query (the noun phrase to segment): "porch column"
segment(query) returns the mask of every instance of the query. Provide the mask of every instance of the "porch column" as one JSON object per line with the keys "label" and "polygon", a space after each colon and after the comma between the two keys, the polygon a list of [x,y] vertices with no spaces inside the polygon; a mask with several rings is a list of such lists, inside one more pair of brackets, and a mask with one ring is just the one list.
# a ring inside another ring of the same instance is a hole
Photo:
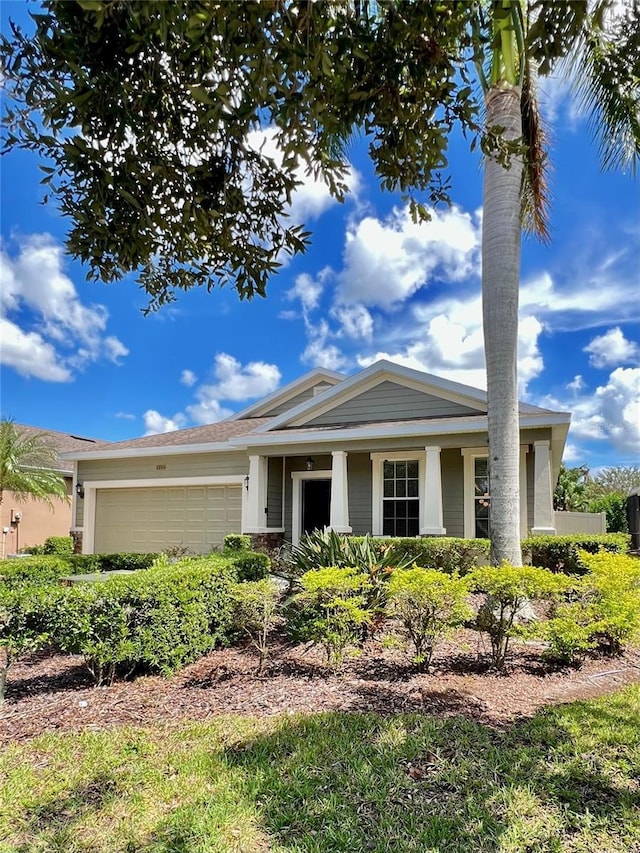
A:
{"label": "porch column", "polygon": [[249,484],[248,491],[245,490],[245,497],[243,511],[243,533],[256,533],[263,532],[267,526],[266,514],[267,510],[267,473],[268,457],[253,455],[249,457]]}
{"label": "porch column", "polygon": [[443,507],[441,473],[441,448],[437,446],[425,446],[426,454],[424,480],[422,484],[421,519],[420,535],[438,536],[447,534],[443,524]]}
{"label": "porch column", "polygon": [[555,534],[555,529],[553,503],[553,488],[551,472],[550,442],[547,440],[534,442],[534,524],[532,530],[532,535],[544,535]]}
{"label": "porch column", "polygon": [[528,534],[528,512],[527,489],[527,462],[528,444],[520,447],[520,463],[519,476],[520,498],[520,534],[521,538],[526,538]]}
{"label": "porch column", "polygon": [[348,488],[347,465],[347,454],[344,450],[332,451],[332,470],[330,508],[330,519],[329,528],[338,533],[351,533],[352,529],[349,523]]}

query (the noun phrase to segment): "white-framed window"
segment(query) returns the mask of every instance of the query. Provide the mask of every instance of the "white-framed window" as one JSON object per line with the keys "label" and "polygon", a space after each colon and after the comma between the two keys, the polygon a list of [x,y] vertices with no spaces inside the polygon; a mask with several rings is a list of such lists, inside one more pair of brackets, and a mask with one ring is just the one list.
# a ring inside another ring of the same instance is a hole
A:
{"label": "white-framed window", "polygon": [[[489,472],[488,451],[487,446],[471,447],[461,449],[464,461],[464,538],[488,538],[490,530],[490,518],[491,490]],[[520,449],[520,467],[519,471],[520,487],[520,524],[522,537],[527,535],[527,493],[526,456],[529,446],[523,445]]]}
{"label": "white-framed window", "polygon": [[371,453],[372,467],[372,535],[383,536],[419,536],[421,527],[423,492],[424,488],[425,452],[416,450],[387,453]]}
{"label": "white-framed window", "polygon": [[418,536],[420,521],[419,474],[419,459],[409,459],[403,460],[383,460],[382,535],[396,537]]}

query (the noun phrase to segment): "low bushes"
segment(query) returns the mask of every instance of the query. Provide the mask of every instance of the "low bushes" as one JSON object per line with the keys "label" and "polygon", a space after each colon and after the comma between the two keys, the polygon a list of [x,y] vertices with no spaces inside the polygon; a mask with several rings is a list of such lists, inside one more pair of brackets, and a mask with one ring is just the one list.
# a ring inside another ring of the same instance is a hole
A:
{"label": "low bushes", "polygon": [[450,537],[427,537],[421,538],[373,539],[375,548],[388,548],[391,559],[399,560],[403,558],[422,567],[433,569],[450,574],[456,572],[461,575],[465,575],[478,565],[483,565],[489,562],[490,552],[490,541],[483,539],[465,539]]}
{"label": "low bushes", "polygon": [[82,654],[97,683],[111,682],[117,673],[128,673],[136,669],[167,674],[195,659],[226,639],[231,620],[232,592],[235,576],[232,569],[218,560],[203,558],[197,561],[188,560],[128,576],[116,576],[100,584],[86,584],[70,589],[58,606],[55,641],[64,651]]}
{"label": "low bushes", "polygon": [[0,581],[5,585],[14,587],[25,583],[34,584],[48,584],[56,582],[59,578],[72,572],[68,559],[60,556],[36,555],[5,560],[0,563]]}
{"label": "low bushes", "polygon": [[43,550],[43,554],[54,555],[69,555],[73,553],[73,540],[71,537],[59,536],[53,536],[47,538],[44,543]]}
{"label": "low bushes", "polygon": [[592,554],[604,551],[623,554],[628,551],[630,538],[627,534],[619,533],[591,535],[584,534],[565,536],[535,536],[524,540],[522,544],[523,554],[533,565],[568,574],[581,575],[587,571],[587,565],[580,556],[581,551]]}
{"label": "low bushes", "polygon": [[237,572],[238,580],[243,581],[258,581],[267,577],[271,564],[270,558],[264,553],[245,550],[231,551],[232,556],[231,561]]}

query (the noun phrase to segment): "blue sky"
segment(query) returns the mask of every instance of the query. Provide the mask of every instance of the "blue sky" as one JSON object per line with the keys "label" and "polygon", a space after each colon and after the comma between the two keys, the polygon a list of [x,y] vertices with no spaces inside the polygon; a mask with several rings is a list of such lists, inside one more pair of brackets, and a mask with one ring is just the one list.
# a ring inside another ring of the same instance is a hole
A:
{"label": "blue sky", "polygon": [[[27,152],[15,152],[2,160],[1,232],[2,236],[2,414],[28,424],[112,441],[219,420],[319,365],[351,374],[380,356],[478,387],[484,387],[480,294],[481,170],[479,156],[454,138],[449,152],[454,206],[437,210],[429,224],[413,226],[400,196],[380,193],[361,140],[349,150],[352,191],[344,206],[332,201],[324,187],[306,178],[294,199],[292,215],[307,223],[314,236],[310,252],[288,263],[270,282],[267,299],[240,302],[232,288],[207,293],[192,291],[158,313],[144,318],[145,295],[132,280],[110,285],[85,281],[86,269],[63,253],[66,223],[51,204],[43,206],[37,157]],[[574,414],[565,459],[569,465],[609,466],[638,464],[640,457],[640,196],[637,178],[600,170],[597,148],[567,86],[553,80],[542,94],[552,136],[552,243],[546,247],[527,237],[523,243],[519,369],[522,400]],[[3,3],[2,18],[25,18],[25,3]]]}

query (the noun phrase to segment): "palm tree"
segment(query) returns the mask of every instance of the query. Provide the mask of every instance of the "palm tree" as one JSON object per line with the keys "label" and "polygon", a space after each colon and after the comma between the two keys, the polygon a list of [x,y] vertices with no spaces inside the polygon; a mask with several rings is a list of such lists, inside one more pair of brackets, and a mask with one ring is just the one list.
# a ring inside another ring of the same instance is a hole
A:
{"label": "palm tree", "polygon": [[0,421],[0,505],[5,491],[11,491],[19,502],[29,497],[44,501],[52,506],[52,498],[68,499],[66,484],[63,476],[57,469],[57,451],[47,433],[26,434],[20,431],[13,420],[4,417]]}
{"label": "palm tree", "polygon": [[544,170],[546,158],[543,133],[534,95],[535,73],[547,74],[559,58],[571,70],[584,106],[591,112],[601,139],[604,165],[634,165],[640,153],[640,121],[637,86],[628,70],[637,56],[638,26],[624,29],[612,16],[609,0],[597,3],[590,12],[587,4],[524,2],[520,0],[494,0],[489,6],[489,20],[483,20],[482,6],[476,6],[475,28],[490,27],[490,72],[477,68],[485,96],[486,130],[497,128],[502,146],[485,158],[483,197],[482,273],[483,318],[487,379],[489,462],[491,482],[491,526],[492,562],[521,564],[519,520],[519,437],[517,381],[518,302],[521,233],[523,224],[544,240],[548,239]]}

